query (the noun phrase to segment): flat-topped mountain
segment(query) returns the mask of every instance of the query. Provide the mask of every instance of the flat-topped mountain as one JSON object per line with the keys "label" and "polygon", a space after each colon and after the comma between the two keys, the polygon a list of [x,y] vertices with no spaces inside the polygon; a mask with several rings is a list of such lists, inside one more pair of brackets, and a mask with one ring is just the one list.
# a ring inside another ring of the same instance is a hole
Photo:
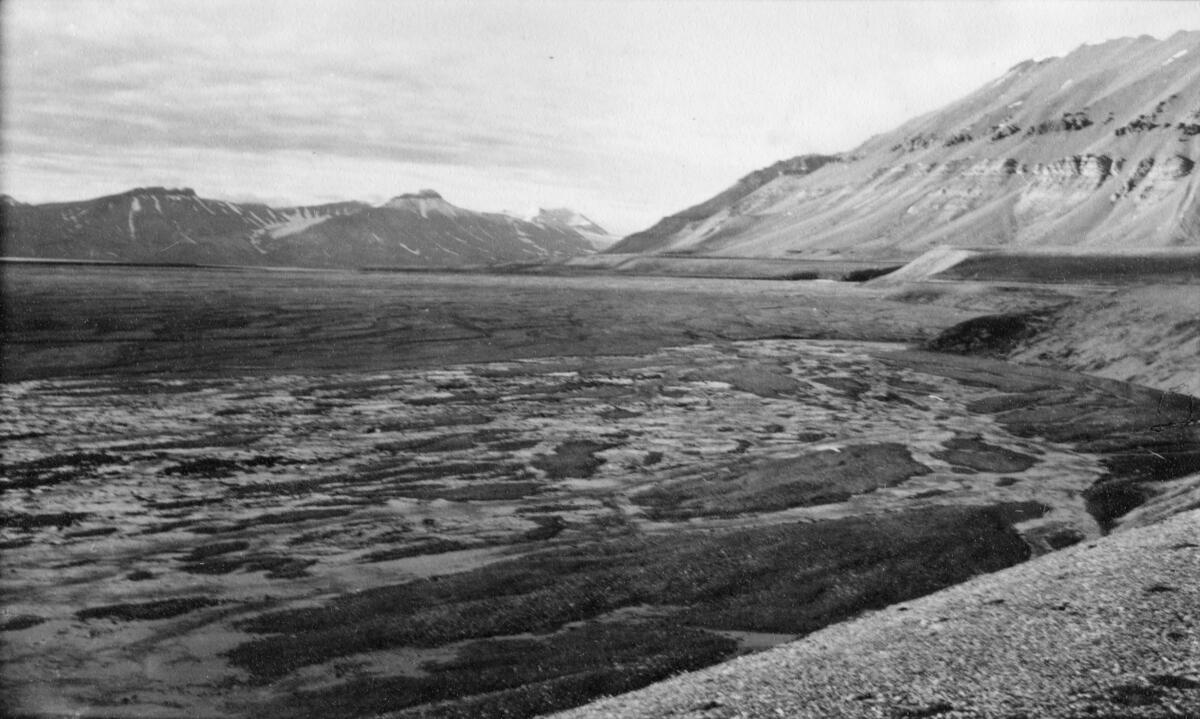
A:
{"label": "flat-topped mountain", "polygon": [[447,267],[555,260],[595,251],[585,235],[566,225],[526,221],[496,213],[482,213],[456,207],[431,190],[400,195],[376,208],[361,202],[343,202],[311,206],[276,208],[256,203],[239,203],[201,198],[192,190],[148,187],[85,201],[26,205],[5,196],[3,204],[4,256],[152,263],[187,263],[334,268],[354,268],[370,266]]}
{"label": "flat-topped mountain", "polygon": [[812,162],[805,172],[760,170],[713,198],[624,239],[611,251],[736,256],[809,256],[912,257],[933,246],[1012,247],[1070,246],[1098,250],[1200,245],[1200,190],[1193,170],[1200,148],[1200,32],[1180,32],[1162,41],[1146,36],[1083,46],[1065,57],[1023,62],[965,98],[870,139],[833,161]]}

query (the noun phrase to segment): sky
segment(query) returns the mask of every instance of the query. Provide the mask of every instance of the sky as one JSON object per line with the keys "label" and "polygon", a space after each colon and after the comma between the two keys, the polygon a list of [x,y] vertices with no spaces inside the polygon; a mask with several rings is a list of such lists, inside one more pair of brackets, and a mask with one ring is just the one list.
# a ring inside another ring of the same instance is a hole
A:
{"label": "sky", "polygon": [[477,210],[525,212],[537,207],[572,207],[619,235],[633,232],[716,193],[749,171],[801,153],[849,151],[869,137],[961,97],[1026,59],[1063,55],[1083,44],[1142,34],[1165,38],[1177,30],[1200,30],[1200,2],[884,2],[742,2],[663,0],[478,1],[426,0],[5,0],[0,6],[0,190],[25,203],[85,199],[141,186],[191,187],[204,197],[288,205],[355,199],[377,204],[404,192],[433,187],[455,205]]}

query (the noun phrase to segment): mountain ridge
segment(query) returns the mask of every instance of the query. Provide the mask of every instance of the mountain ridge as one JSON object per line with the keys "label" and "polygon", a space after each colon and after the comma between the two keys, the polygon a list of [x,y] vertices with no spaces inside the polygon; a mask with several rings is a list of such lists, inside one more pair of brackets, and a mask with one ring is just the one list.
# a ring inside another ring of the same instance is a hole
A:
{"label": "mountain ridge", "polygon": [[556,261],[596,251],[592,240],[568,225],[527,221],[496,213],[477,212],[452,205],[433,189],[401,194],[378,206],[352,201],[285,207],[202,198],[192,188],[140,187],[83,201],[24,204],[6,195],[2,202],[3,255],[14,257],[115,261],[138,263],[180,263],[327,268],[356,268],[374,266],[419,267],[454,267],[526,262]]}
{"label": "mountain ridge", "polygon": [[[1172,247],[1200,245],[1200,190],[1193,170],[1200,148],[1200,32],[1178,32],[1167,39],[1123,38],[1081,47],[1063,57],[1023,61],[975,91],[939,109],[917,116],[806,173],[776,173],[746,193],[724,192],[624,239],[611,252],[772,257],[795,255],[912,258],[935,246],[1027,248],[1064,245],[1101,250],[1125,246]],[[688,215],[702,208],[702,222]]]}

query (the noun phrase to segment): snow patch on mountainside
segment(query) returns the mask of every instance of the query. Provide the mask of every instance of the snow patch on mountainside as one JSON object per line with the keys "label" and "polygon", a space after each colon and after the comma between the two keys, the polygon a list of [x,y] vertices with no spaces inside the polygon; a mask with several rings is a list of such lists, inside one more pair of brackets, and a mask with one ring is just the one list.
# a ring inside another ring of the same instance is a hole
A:
{"label": "snow patch on mountainside", "polygon": [[324,215],[310,214],[302,209],[285,215],[285,220],[266,227],[267,232],[272,237],[277,239],[297,234],[310,227],[326,221],[329,217]]}

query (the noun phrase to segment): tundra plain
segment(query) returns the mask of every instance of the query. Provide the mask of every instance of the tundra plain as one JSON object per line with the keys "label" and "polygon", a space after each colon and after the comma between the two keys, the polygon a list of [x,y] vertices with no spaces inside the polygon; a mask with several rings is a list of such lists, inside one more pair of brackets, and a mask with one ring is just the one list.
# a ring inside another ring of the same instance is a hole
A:
{"label": "tundra plain", "polygon": [[1168,483],[1200,470],[1195,405],[1185,396],[1064,370],[919,349],[943,332],[979,315],[1059,312],[1112,291],[1089,285],[965,282],[913,289],[828,282],[741,281],[676,277],[327,272],[5,264],[4,271],[2,548],[4,713],[19,716],[395,716],[452,717],[529,716],[573,706],[774,645],[1100,535]]}

